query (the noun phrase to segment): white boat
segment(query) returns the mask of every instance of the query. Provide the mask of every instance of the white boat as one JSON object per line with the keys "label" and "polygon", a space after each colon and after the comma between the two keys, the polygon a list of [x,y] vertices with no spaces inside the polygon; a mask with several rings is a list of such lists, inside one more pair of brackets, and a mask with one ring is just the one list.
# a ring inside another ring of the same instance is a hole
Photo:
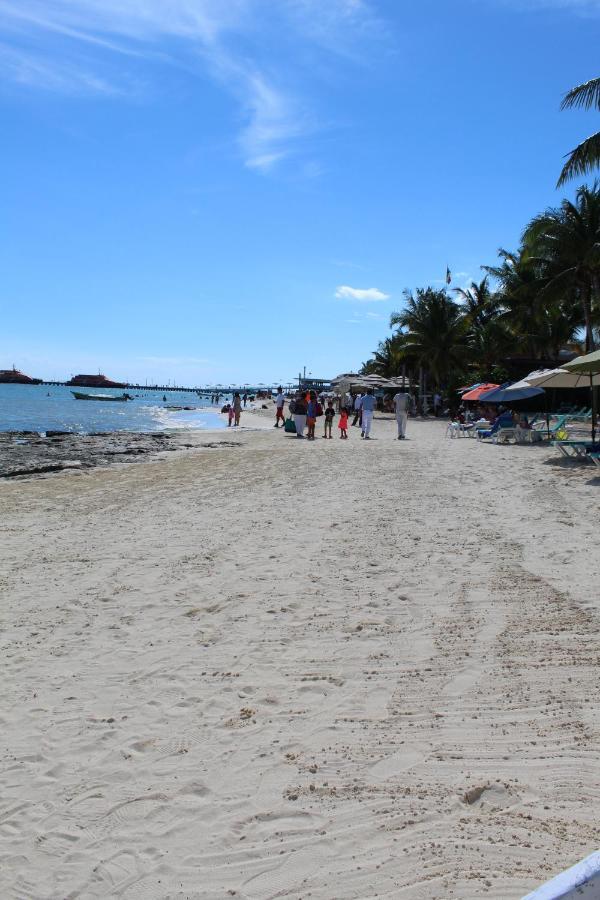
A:
{"label": "white boat", "polygon": [[75,399],[80,400],[110,401],[115,402],[125,402],[130,399],[129,394],[124,394],[119,396],[104,394],[95,394],[75,391],[71,391]]}

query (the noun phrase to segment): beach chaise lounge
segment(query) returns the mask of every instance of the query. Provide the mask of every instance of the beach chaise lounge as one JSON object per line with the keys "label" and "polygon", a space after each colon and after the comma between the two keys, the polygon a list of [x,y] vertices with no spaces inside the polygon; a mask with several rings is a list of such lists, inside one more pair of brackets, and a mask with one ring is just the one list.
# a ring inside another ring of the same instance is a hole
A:
{"label": "beach chaise lounge", "polygon": [[508,415],[502,414],[490,428],[484,429],[479,429],[477,432],[477,436],[478,440],[484,440],[492,438],[504,429],[508,429],[514,431],[512,417],[509,413]]}
{"label": "beach chaise lounge", "polygon": [[592,416],[592,412],[591,408],[582,407],[581,410],[573,412],[568,414],[570,419],[574,421],[590,421]]}
{"label": "beach chaise lounge", "polygon": [[562,455],[570,459],[588,459],[588,450],[594,451],[596,445],[592,444],[590,440],[579,440],[568,439],[564,440],[558,440],[552,441],[552,446],[557,448]]}
{"label": "beach chaise lounge", "polygon": [[600,450],[596,449],[593,450],[589,449],[586,452],[589,459],[600,469]]}
{"label": "beach chaise lounge", "polygon": [[[551,423],[549,429],[550,434],[555,436],[560,432],[565,431],[565,427],[569,418],[569,414],[562,414],[557,417],[555,422]],[[534,430],[545,434],[548,430],[545,420],[540,420],[532,426]]]}

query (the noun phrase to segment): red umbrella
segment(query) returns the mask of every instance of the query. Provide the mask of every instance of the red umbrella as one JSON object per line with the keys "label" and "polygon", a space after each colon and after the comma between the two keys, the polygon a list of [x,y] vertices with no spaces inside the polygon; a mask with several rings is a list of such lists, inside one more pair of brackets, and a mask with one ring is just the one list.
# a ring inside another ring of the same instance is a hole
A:
{"label": "red umbrella", "polygon": [[496,388],[501,386],[497,384],[488,383],[486,384],[481,384],[476,388],[467,392],[467,393],[463,395],[461,399],[464,401],[476,401],[480,399],[481,395]]}

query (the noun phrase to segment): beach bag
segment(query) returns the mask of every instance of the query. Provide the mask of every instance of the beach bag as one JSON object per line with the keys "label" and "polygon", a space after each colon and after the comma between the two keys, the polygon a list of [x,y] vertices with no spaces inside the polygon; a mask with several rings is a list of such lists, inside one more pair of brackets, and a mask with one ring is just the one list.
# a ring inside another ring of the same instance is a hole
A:
{"label": "beach bag", "polygon": [[296,432],[296,426],[294,421],[292,418],[288,418],[285,422],[284,427],[285,432],[295,434]]}
{"label": "beach bag", "polygon": [[323,410],[322,405],[318,402],[317,401],[316,408],[316,416],[319,417],[323,415]]}

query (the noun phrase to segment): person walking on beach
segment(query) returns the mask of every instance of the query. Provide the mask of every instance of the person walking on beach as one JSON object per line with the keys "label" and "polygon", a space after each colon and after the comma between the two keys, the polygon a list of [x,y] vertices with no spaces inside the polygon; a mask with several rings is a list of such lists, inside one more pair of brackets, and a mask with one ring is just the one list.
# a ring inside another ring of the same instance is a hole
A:
{"label": "person walking on beach", "polygon": [[296,428],[296,438],[304,438],[304,430],[306,426],[307,414],[307,405],[303,395],[299,393],[294,403],[294,408],[293,417]]}
{"label": "person walking on beach", "polygon": [[323,435],[324,439],[332,439],[332,425],[335,412],[333,404],[333,400],[329,399],[326,408],[324,412],[324,433]]}
{"label": "person walking on beach", "polygon": [[356,426],[357,422],[360,423],[362,430],[362,396],[360,393],[355,396],[353,407],[354,409],[354,419],[351,426]]}
{"label": "person walking on beach", "polygon": [[315,392],[311,391],[309,395],[309,400],[307,406],[307,417],[306,422],[308,430],[307,435],[308,440],[315,440],[315,431],[317,415],[317,397]]}
{"label": "person walking on beach", "polygon": [[340,419],[338,425],[339,430],[340,428],[340,439],[347,439],[348,419],[348,412],[346,407],[342,407],[340,414]]}
{"label": "person walking on beach", "polygon": [[247,392],[244,392],[243,397],[243,406],[245,410],[247,404],[248,396]]}
{"label": "person walking on beach", "polygon": [[239,426],[240,422],[240,417],[242,409],[242,403],[240,395],[237,391],[234,396],[232,405],[234,413],[234,426]]}
{"label": "person walking on beach", "polygon": [[409,394],[403,391],[399,391],[393,398],[396,419],[398,430],[398,440],[404,440],[406,436],[406,428],[409,408],[411,399]]}
{"label": "person walking on beach", "polygon": [[275,401],[276,409],[276,419],[274,427],[278,428],[280,419],[283,425],[285,423],[284,408],[285,400],[282,387],[279,385]]}
{"label": "person walking on beach", "polygon": [[373,389],[369,388],[366,395],[362,399],[361,409],[362,413],[361,433],[361,437],[367,440],[370,439],[370,434],[375,406],[375,397],[373,393]]}

